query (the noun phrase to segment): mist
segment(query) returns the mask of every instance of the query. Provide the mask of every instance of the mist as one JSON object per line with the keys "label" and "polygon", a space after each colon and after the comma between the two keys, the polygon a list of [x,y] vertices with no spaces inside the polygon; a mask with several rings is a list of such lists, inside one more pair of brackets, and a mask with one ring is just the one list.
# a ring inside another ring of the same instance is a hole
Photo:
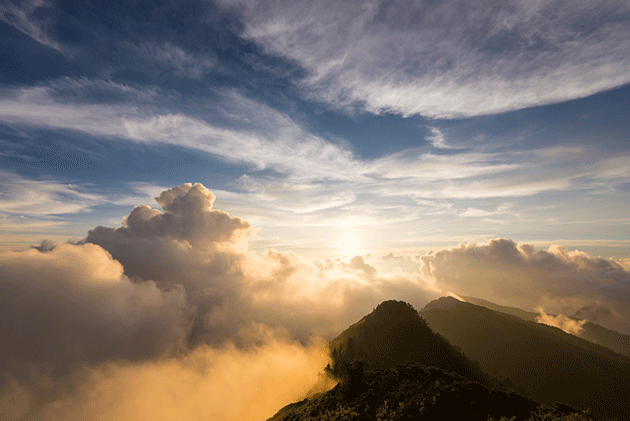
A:
{"label": "mist", "polygon": [[536,319],[537,322],[540,323],[559,328],[565,332],[579,337],[583,329],[583,326],[586,322],[586,320],[575,320],[564,315],[553,315],[545,313],[544,309],[540,308],[536,310],[538,310],[539,314]]}
{"label": "mist", "polygon": [[625,334],[630,334],[630,310],[627,306],[630,296],[630,273],[624,266],[612,259],[591,256],[581,251],[568,251],[559,245],[552,245],[546,250],[536,250],[533,246],[499,238],[490,240],[488,244],[461,244],[456,247],[432,252],[417,258],[421,265],[421,271],[425,280],[434,282],[438,288],[459,294],[482,298],[499,304],[518,307],[531,312],[540,307],[553,314],[571,315],[597,323]]}
{"label": "mist", "polygon": [[[248,250],[248,242],[257,232],[247,221],[212,207],[216,196],[201,184],[185,184],[162,192],[156,199],[161,210],[145,206],[134,207],[119,228],[99,226],[89,231],[84,239],[73,243],[56,244],[46,241],[25,251],[0,254],[0,337],[4,338],[0,354],[0,420],[112,420],[116,419],[157,420],[185,419],[260,420],[272,416],[280,407],[303,398],[319,380],[328,358],[326,343],[386,299],[404,300],[420,310],[428,301],[449,293],[476,296],[515,305],[544,305],[549,311],[585,308],[596,297],[599,304],[611,309],[612,324],[627,328],[621,321],[625,311],[619,307],[628,295],[628,272],[615,262],[557,248],[538,252],[531,246],[497,238],[486,245],[463,245],[407,259],[404,268],[382,271],[380,256],[367,255],[344,259],[309,260],[295,253],[269,249],[259,253]],[[564,329],[574,329],[562,318]]]}
{"label": "mist", "polygon": [[120,228],[94,227],[83,240],[70,244],[56,244],[46,241],[26,251],[0,254],[0,335],[13,340],[4,343],[0,360],[2,420],[95,420],[127,418],[161,420],[176,419],[266,419],[283,406],[304,396],[317,382],[328,358],[325,342],[387,298],[406,299],[420,306],[439,293],[417,273],[382,274],[359,255],[349,261],[338,259],[311,262],[292,252],[281,252],[271,249],[259,254],[248,250],[247,241],[256,233],[248,222],[213,208],[215,196],[201,184],[186,184],[163,192],[155,199],[163,211],[145,206],[134,207]]}
{"label": "mist", "polygon": [[3,410],[0,418],[4,420],[36,419],[47,420],[173,420],[177,419],[204,420],[260,420],[271,416],[281,407],[304,396],[317,381],[320,372],[328,357],[322,343],[307,345],[279,340],[269,340],[263,345],[246,349],[240,349],[231,344],[216,349],[205,345],[177,357],[160,358],[137,362],[118,360],[93,366],[83,366],[62,377],[54,378],[44,373],[32,373],[28,379],[12,379],[4,385],[0,402]]}

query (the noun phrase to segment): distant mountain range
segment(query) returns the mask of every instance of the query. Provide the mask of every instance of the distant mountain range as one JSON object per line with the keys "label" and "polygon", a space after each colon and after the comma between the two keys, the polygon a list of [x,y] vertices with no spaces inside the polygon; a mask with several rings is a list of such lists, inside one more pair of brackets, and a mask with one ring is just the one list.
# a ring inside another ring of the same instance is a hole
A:
{"label": "distant mountain range", "polygon": [[[593,358],[593,363],[602,366],[610,381],[598,383],[615,396],[599,401],[600,391],[586,388],[587,392],[575,391],[580,399],[572,400],[579,404],[612,405],[610,409],[592,408],[595,415],[611,418],[609,414],[618,412],[619,420],[628,420],[626,413],[618,407],[629,402],[616,399],[616,394],[623,394],[616,377],[625,375],[628,365],[627,358],[594,344],[584,347],[577,347],[569,342],[554,342],[563,352],[549,348],[550,342],[546,337],[528,329],[527,323],[540,329],[552,329],[566,335],[562,331],[445,297],[431,303],[420,313],[404,302],[386,301],[330,342],[331,362],[325,371],[341,382],[334,388],[283,408],[270,421],[352,420],[474,420],[487,421],[491,419],[584,421],[593,417],[563,404],[571,400],[555,399],[566,395],[552,391],[545,398],[546,406],[516,392],[509,386],[512,381],[516,388],[529,392],[536,391],[531,385],[546,384],[545,378],[555,386],[562,384],[566,389],[570,380],[555,378],[564,371],[550,368],[556,358],[567,358],[573,352],[577,363],[583,355]],[[479,337],[488,344],[484,347],[460,332],[468,327],[473,337],[479,328],[487,330]],[[511,339],[520,338],[520,329],[526,337],[533,334],[532,345],[523,337],[524,349],[513,350]],[[494,360],[486,354],[487,349],[500,352],[494,368],[483,365]],[[471,349],[486,357],[481,364],[472,362],[468,353]],[[547,364],[541,364],[540,359],[527,360],[527,352],[531,357],[546,354]],[[447,334],[440,334],[440,329],[462,340],[466,347],[452,341]],[[508,361],[512,353],[517,368],[512,370]],[[592,400],[582,399],[589,391],[595,393]],[[479,310],[487,322],[475,318]],[[459,317],[467,314],[473,318],[465,321]],[[462,329],[454,329],[453,324],[459,324]]]}
{"label": "distant mountain range", "polygon": [[[557,328],[525,320],[519,316],[493,310],[449,297],[443,297],[428,304],[420,313],[434,331],[444,336],[449,342],[461,348],[468,358],[478,361],[485,372],[506,379],[531,398],[548,405],[559,402],[580,408],[589,408],[598,419],[609,419],[630,420],[630,359],[605,347],[567,333]],[[510,309],[511,313],[522,314],[520,309]]]}
{"label": "distant mountain range", "polygon": [[[587,321],[577,317],[580,313],[580,311],[570,317],[574,321],[583,321],[580,331],[575,335],[592,342],[598,344],[623,355],[630,357],[630,336],[621,334],[615,331],[603,327],[598,324]],[[503,306],[482,299],[466,296],[461,296],[466,302],[487,308],[491,310],[516,316],[527,321],[537,322],[540,316],[539,313],[528,312],[518,308]]]}

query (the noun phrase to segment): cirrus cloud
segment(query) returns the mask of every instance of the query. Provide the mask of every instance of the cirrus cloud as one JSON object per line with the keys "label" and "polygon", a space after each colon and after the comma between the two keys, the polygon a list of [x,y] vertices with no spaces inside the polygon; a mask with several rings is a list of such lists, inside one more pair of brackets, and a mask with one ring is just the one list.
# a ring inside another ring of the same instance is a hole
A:
{"label": "cirrus cloud", "polygon": [[476,1],[449,1],[445,2],[361,0],[340,3],[327,1],[292,1],[256,2],[237,0],[222,0],[223,5],[240,11],[244,24],[243,36],[258,43],[268,52],[295,60],[309,72],[300,83],[312,97],[341,108],[366,110],[373,113],[395,112],[406,116],[418,114],[434,118],[454,118],[497,113],[583,97],[630,82],[627,70],[630,63],[627,52],[629,47],[628,3],[623,1],[601,2],[577,1],[498,2]]}

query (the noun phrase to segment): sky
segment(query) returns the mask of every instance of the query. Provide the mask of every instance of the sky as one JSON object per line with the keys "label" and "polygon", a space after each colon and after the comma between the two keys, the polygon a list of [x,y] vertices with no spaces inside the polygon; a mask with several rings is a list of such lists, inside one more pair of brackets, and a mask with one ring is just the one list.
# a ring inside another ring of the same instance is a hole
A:
{"label": "sky", "polygon": [[[133,419],[174,419],[185,412],[189,419],[264,419],[311,388],[326,357],[322,345],[385,299],[402,299],[420,308],[430,300],[452,292],[564,317],[575,314],[630,335],[630,2],[626,1],[397,1],[95,1],[11,0],[0,5],[0,336],[4,339],[0,361],[0,407],[10,420],[115,419],[133,412]],[[157,374],[169,384],[169,394],[154,384]],[[214,405],[228,395],[239,396],[231,405]]]}

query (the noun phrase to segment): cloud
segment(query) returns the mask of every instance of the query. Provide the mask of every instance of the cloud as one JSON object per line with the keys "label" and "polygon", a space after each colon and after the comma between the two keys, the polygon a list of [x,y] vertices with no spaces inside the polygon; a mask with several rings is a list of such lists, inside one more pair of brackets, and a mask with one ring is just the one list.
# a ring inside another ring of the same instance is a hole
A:
{"label": "cloud", "polygon": [[502,173],[520,168],[521,164],[511,163],[511,159],[499,160],[499,154],[485,153],[464,153],[453,155],[442,155],[424,152],[420,150],[408,150],[380,158],[373,161],[370,167],[371,172],[388,179],[397,179],[414,178],[420,181],[437,181],[465,179],[478,176]]}
{"label": "cloud", "polygon": [[216,65],[216,58],[208,54],[196,55],[168,41],[160,43],[152,42],[137,45],[130,43],[124,45],[136,54],[140,58],[149,63],[149,69],[156,65],[172,70],[176,76],[194,79],[200,79],[211,71]]}
{"label": "cloud", "polygon": [[552,246],[547,250],[535,250],[533,246],[504,239],[494,239],[482,246],[472,243],[430,253],[421,257],[422,273],[425,278],[434,280],[439,288],[463,295],[474,296],[527,309],[531,309],[542,306],[550,312],[562,314],[572,314],[582,307],[600,302],[606,304],[614,311],[615,317],[596,321],[626,334],[630,333],[627,304],[630,299],[630,272],[614,260],[592,256],[580,251],[568,252],[560,246]]}
{"label": "cloud", "polygon": [[[501,150],[491,146],[484,152],[439,148],[429,152],[424,148],[415,148],[373,159],[361,159],[346,146],[310,132],[285,114],[233,91],[217,91],[216,101],[193,105],[174,93],[150,87],[141,88],[109,81],[65,78],[39,86],[3,88],[0,98],[0,120],[25,130],[41,127],[54,130],[71,130],[114,142],[133,142],[151,146],[174,145],[215,156],[231,164],[243,165],[245,174],[239,179],[238,186],[249,207],[265,208],[275,216],[282,214],[281,221],[291,221],[299,214],[313,216],[308,224],[321,225],[333,220],[336,227],[351,214],[370,224],[387,221],[407,220],[422,209],[409,205],[410,199],[416,204],[442,200],[532,196],[541,192],[581,190],[604,193],[628,176],[628,154],[606,155],[591,149],[539,148],[528,151]],[[261,222],[263,215],[251,212],[247,216]],[[384,208],[376,210],[373,205],[376,195]],[[209,112],[199,113],[200,105]],[[378,215],[360,214],[367,210]],[[588,155],[586,161],[580,153]]]}
{"label": "cloud", "polygon": [[188,320],[185,295],[181,287],[162,291],[151,281],[135,283],[123,274],[123,266],[101,247],[91,244],[76,245],[61,244],[44,252],[36,249],[21,252],[0,254],[0,337],[12,339],[3,341],[0,362],[0,372],[21,370],[21,363],[40,365],[45,369],[62,371],[74,364],[107,360],[112,358],[141,359],[170,353],[185,345]]}
{"label": "cloud", "polygon": [[[322,248],[321,242],[334,228],[391,226],[398,238],[409,237],[409,223],[417,224],[419,232],[427,217],[439,223],[447,220],[456,242],[477,234],[470,223],[456,222],[481,211],[498,213],[497,203],[513,197],[513,215],[481,215],[475,224],[491,222],[493,235],[507,236],[510,232],[500,227],[517,215],[519,224],[545,224],[550,230],[558,228],[559,213],[533,211],[528,198],[537,195],[539,200],[548,201],[547,191],[562,196],[567,203],[595,195],[619,201],[613,187],[627,179],[630,162],[627,153],[606,154],[593,147],[572,148],[558,147],[515,150],[488,142],[481,151],[420,147],[371,159],[358,156],[348,146],[312,133],[288,115],[233,91],[216,91],[216,100],[197,102],[154,87],[142,87],[101,80],[65,78],[36,86],[4,88],[0,96],[0,119],[22,131],[35,133],[40,128],[56,131],[73,131],[108,142],[131,142],[155,149],[170,145],[217,157],[231,165],[232,170],[244,174],[223,195],[223,207],[246,218],[262,228],[261,235],[276,236],[281,230],[300,229],[299,240],[289,240],[292,246]],[[112,194],[94,201],[72,195],[67,204],[54,201],[53,206],[16,206],[26,212],[85,211],[104,203],[149,204],[149,198],[120,197]],[[51,230],[41,229],[42,238],[62,239]],[[596,223],[612,220],[604,214],[612,209],[605,210]],[[88,193],[85,186],[73,185],[77,193]],[[479,205],[478,199],[491,199],[489,207]],[[106,196],[105,187],[100,186],[95,195]],[[50,220],[51,214],[43,213],[32,216]],[[418,238],[411,238],[405,243],[412,246]],[[20,191],[9,187],[16,198]],[[310,227],[330,230],[314,232]],[[29,237],[37,243],[41,237]],[[476,236],[477,241],[489,238]]]}
{"label": "cloud", "polygon": [[[0,389],[0,406],[3,410],[2,420],[35,420],[52,421],[61,420],[102,421],[132,418],[139,421],[162,421],[179,419],[196,420],[233,420],[256,421],[270,417],[283,406],[302,398],[316,381],[327,360],[327,352],[320,342],[305,346],[295,342],[274,339],[261,346],[245,349],[228,346],[221,348],[199,347],[184,356],[149,360],[140,362],[112,361],[88,368],[82,368],[61,379],[52,379],[44,374],[39,374],[39,381],[35,384],[12,379],[10,388]],[[60,393],[55,387],[69,388],[74,393]],[[49,399],[42,399],[42,395],[47,395]]]}
{"label": "cloud", "polygon": [[430,127],[431,135],[427,139],[432,145],[435,148],[449,149],[453,147],[448,145],[447,146],[445,138],[442,132],[438,128],[434,127]]}
{"label": "cloud", "polygon": [[20,126],[42,127],[58,130],[72,130],[112,140],[123,140],[152,145],[161,144],[174,145],[200,151],[217,156],[231,163],[244,164],[256,170],[272,169],[282,174],[289,174],[296,179],[310,180],[314,179],[361,180],[364,164],[354,159],[350,150],[306,131],[286,115],[265,105],[249,99],[234,91],[217,91],[218,99],[208,104],[204,114],[186,113],[192,109],[199,110],[200,103],[187,104],[187,108],[175,103],[178,99],[156,89],[141,90],[127,85],[107,81],[80,79],[64,79],[44,86],[1,89],[0,120]]}
{"label": "cloud", "polygon": [[[378,303],[388,293],[396,293],[398,297],[405,291],[422,298],[436,293],[416,274],[401,274],[394,277],[377,274],[376,269],[355,259],[348,265],[341,261],[311,262],[291,252],[281,252],[271,249],[259,254],[247,251],[247,241],[254,232],[249,223],[212,208],[215,196],[200,184],[187,184],[162,192],[156,199],[163,211],[144,206],[134,207],[121,228],[97,227],[89,232],[84,241],[100,245],[123,265],[128,276],[168,284],[183,285],[197,311],[196,324],[191,338],[192,342],[220,343],[232,337],[235,332],[248,326],[250,320],[255,320],[275,328],[287,329],[292,336],[305,340],[314,335],[329,335],[361,315],[362,308]],[[361,302],[366,305],[356,307],[350,303]]]}
{"label": "cloud", "polygon": [[585,1],[547,1],[534,3],[518,1],[488,3],[480,1],[420,2],[365,0],[340,3],[325,1],[276,1],[272,3],[235,0],[222,0],[222,5],[240,12],[244,25],[242,36],[259,44],[269,53],[289,58],[304,67],[309,73],[299,83],[312,97],[344,109],[360,109],[375,113],[395,112],[406,116],[418,114],[433,118],[454,118],[497,113],[583,97],[630,82],[626,69],[630,64],[627,54],[629,35],[627,18],[630,8],[626,2],[609,2],[604,5]]}
{"label": "cloud", "polygon": [[583,327],[587,320],[575,320],[566,316],[562,315],[554,315],[546,314],[543,308],[538,308],[539,316],[536,317],[536,322],[559,328],[565,332],[579,337]]}
{"label": "cloud", "polygon": [[317,381],[317,375],[325,364],[326,355],[321,338],[330,339],[385,299],[403,299],[420,307],[440,293],[433,285],[424,281],[418,272],[381,273],[362,255],[350,259],[308,260],[297,254],[269,249],[260,253],[248,251],[247,242],[255,232],[249,223],[212,207],[216,196],[201,184],[186,184],[163,191],[155,199],[161,210],[143,206],[134,207],[119,228],[95,227],[82,242],[56,245],[46,241],[26,251],[0,254],[0,336],[13,339],[3,345],[0,372],[0,405],[12,407],[9,419],[118,419],[121,413],[134,414],[135,419],[171,419],[184,413],[188,418],[237,419],[259,419],[272,415],[280,407],[299,398]]}
{"label": "cloud", "polygon": [[[613,318],[606,323],[622,330],[627,327],[628,272],[613,261],[555,247],[539,252],[531,246],[500,239],[481,246],[470,244],[413,257],[423,265],[418,273],[416,263],[385,272],[377,268],[382,262],[367,255],[349,259],[308,260],[298,254],[270,249],[260,252],[248,251],[248,242],[256,232],[248,222],[213,208],[215,195],[200,184],[184,184],[161,192],[155,199],[161,210],[143,206],[134,207],[119,228],[95,227],[85,239],[74,244],[45,243],[25,251],[0,254],[0,336],[14,338],[3,345],[0,372],[0,405],[9,407],[7,419],[113,419],[131,413],[137,419],[172,419],[175,413],[189,418],[258,419],[269,416],[283,405],[300,398],[316,380],[325,360],[322,344],[386,299],[402,299],[420,308],[430,300],[451,291],[519,305],[542,305],[554,311],[580,309],[595,299],[610,308]],[[226,395],[235,397],[224,404]]]}
{"label": "cloud", "polygon": [[45,0],[26,0],[17,2],[8,1],[0,4],[0,19],[44,46],[51,48],[63,54],[68,54],[69,50],[61,45],[56,41],[51,29],[51,17],[47,12],[54,7],[54,2]]}
{"label": "cloud", "polygon": [[90,192],[84,187],[68,183],[64,183],[53,180],[33,180],[0,170],[0,211],[9,214],[15,214],[33,216],[56,215],[87,212],[96,205],[104,203],[105,199],[102,195]]}
{"label": "cloud", "polygon": [[[487,210],[469,207],[461,213],[461,217],[470,218],[487,217],[500,215],[513,214],[514,216],[518,216],[518,214],[513,212],[514,203],[504,203],[496,208],[495,210]],[[488,221],[490,219],[485,219]]]}

